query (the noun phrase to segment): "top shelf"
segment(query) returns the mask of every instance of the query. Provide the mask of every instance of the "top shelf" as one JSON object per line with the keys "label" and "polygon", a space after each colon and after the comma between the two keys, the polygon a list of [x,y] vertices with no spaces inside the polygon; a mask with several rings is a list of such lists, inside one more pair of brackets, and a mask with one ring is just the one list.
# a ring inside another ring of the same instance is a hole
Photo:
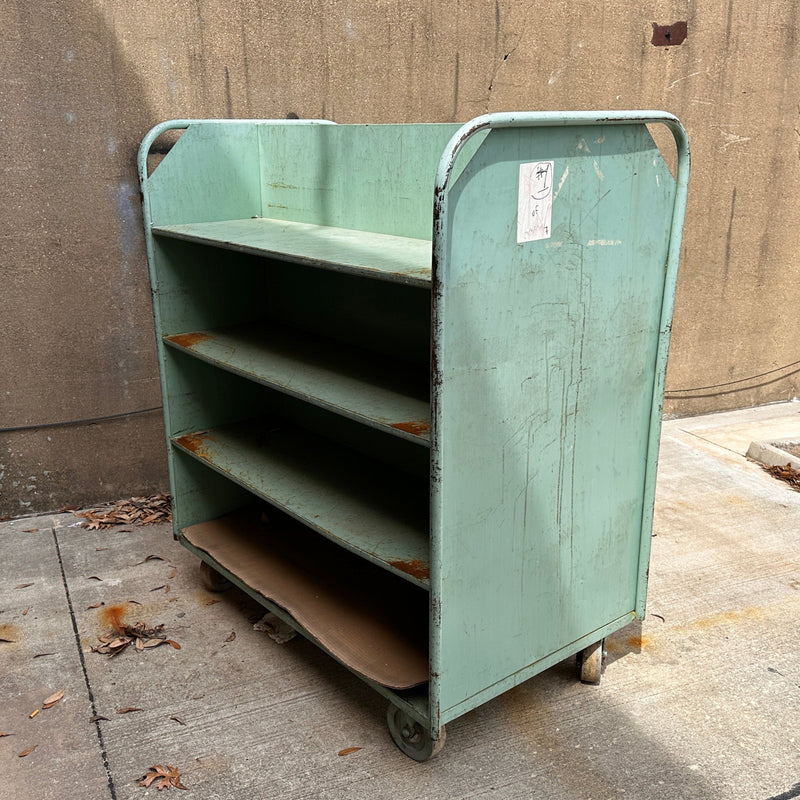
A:
{"label": "top shelf", "polygon": [[297,263],[320,268],[425,288],[431,288],[431,241],[355,230],[264,218],[246,219],[152,227],[154,234]]}

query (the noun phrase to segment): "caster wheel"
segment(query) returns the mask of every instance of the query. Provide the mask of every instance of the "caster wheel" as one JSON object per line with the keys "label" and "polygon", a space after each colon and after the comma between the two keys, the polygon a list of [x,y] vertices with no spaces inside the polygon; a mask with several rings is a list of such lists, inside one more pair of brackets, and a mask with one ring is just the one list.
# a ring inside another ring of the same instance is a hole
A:
{"label": "caster wheel", "polygon": [[392,738],[401,751],[414,760],[421,762],[426,761],[438,754],[444,746],[445,740],[445,729],[442,725],[439,739],[435,740],[431,738],[430,733],[420,724],[394,705],[390,705],[387,711],[387,722]]}
{"label": "caster wheel", "polygon": [[588,684],[596,685],[600,683],[603,669],[604,639],[593,644],[586,648],[578,654],[578,661],[579,677],[581,682]]}
{"label": "caster wheel", "polygon": [[230,581],[215,570],[207,562],[201,561],[200,569],[202,582],[205,589],[212,592],[222,592],[234,586]]}

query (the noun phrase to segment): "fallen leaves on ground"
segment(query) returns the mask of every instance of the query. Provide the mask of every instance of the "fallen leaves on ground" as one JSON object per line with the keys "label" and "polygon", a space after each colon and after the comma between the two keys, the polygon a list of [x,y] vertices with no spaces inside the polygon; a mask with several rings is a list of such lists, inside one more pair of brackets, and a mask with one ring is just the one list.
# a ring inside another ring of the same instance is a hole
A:
{"label": "fallen leaves on ground", "polygon": [[171,497],[167,494],[158,494],[148,497],[136,497],[119,501],[111,509],[91,509],[74,513],[88,521],[81,525],[90,530],[98,530],[124,524],[145,525],[161,522],[171,521]]}
{"label": "fallen leaves on ground", "polygon": [[99,637],[100,645],[90,647],[93,652],[115,656],[133,644],[136,650],[140,652],[147,649],[167,643],[175,649],[181,649],[181,645],[165,636],[163,624],[150,628],[144,623],[140,621],[133,626],[120,622],[114,625],[115,631]]}
{"label": "fallen leaves on ground", "polygon": [[26,582],[28,583],[23,583],[18,585],[13,588],[17,589],[22,589],[34,585],[34,583],[32,582]]}
{"label": "fallen leaves on ground", "polygon": [[360,750],[362,747],[350,747],[342,750],[338,752],[338,756],[345,756]]}
{"label": "fallen leaves on ground", "polygon": [[65,690],[59,690],[48,697],[43,701],[42,706],[43,709],[47,709],[57,704],[65,695]]}
{"label": "fallen leaves on ground", "polygon": [[16,734],[12,733],[0,732],[0,738],[8,736],[12,736]]}
{"label": "fallen leaves on ground", "polygon": [[21,752],[17,754],[19,758],[25,757],[31,753],[36,749],[38,745],[34,745],[32,746],[27,748]]}
{"label": "fallen leaves on ground", "polygon": [[173,788],[188,789],[180,781],[181,774],[176,767],[157,765],[151,767],[145,775],[138,780],[138,785],[148,789],[153,784],[157,790]]}
{"label": "fallen leaves on ground", "polygon": [[774,477],[784,481],[797,491],[800,491],[800,470],[793,469],[789,463],[784,466],[780,466],[764,467],[765,470]]}
{"label": "fallen leaves on ground", "polygon": [[116,714],[124,714],[134,712],[142,711],[144,709],[137,707],[124,707],[126,708],[117,709]]}

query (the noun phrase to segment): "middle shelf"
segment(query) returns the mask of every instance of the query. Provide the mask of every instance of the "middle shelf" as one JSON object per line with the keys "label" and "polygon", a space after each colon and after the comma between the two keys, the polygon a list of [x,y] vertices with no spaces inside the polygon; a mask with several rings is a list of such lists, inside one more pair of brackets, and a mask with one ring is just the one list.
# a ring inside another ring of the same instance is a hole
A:
{"label": "middle shelf", "polygon": [[296,329],[262,322],[214,330],[195,331],[163,337],[166,344],[202,360],[357,421],[424,445],[429,445],[429,380],[427,371],[385,356]]}
{"label": "middle shelf", "polygon": [[342,546],[423,588],[429,588],[429,491],[427,482],[282,420],[248,420],[173,437],[172,446],[197,459]]}

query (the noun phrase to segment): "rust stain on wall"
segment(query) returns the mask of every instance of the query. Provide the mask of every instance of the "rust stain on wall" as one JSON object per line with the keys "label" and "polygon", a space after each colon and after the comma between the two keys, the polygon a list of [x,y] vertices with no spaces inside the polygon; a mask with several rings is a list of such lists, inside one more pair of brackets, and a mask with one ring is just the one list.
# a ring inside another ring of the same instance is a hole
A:
{"label": "rust stain on wall", "polygon": [[659,25],[656,23],[652,23],[653,31],[651,42],[654,46],[676,46],[682,44],[688,36],[687,21],[680,21],[669,25]]}

